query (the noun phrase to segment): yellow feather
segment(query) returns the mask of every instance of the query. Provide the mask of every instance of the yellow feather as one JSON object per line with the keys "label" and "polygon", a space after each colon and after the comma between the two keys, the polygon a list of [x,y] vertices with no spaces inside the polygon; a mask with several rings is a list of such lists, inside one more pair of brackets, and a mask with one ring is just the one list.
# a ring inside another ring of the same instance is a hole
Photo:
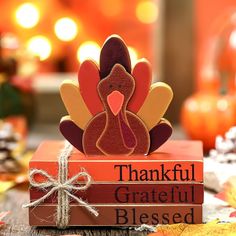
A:
{"label": "yellow feather", "polygon": [[80,92],[79,87],[75,82],[69,80],[65,80],[62,84],[60,88],[60,91],[61,97],[66,108],[69,114],[71,119],[75,122],[76,125],[82,129],[84,129],[88,122],[92,117],[92,116],[87,107],[82,97]]}
{"label": "yellow feather", "polygon": [[137,114],[143,121],[146,125],[148,129],[149,130],[150,130],[158,123],[165,113],[173,97],[173,93],[171,87],[166,84],[162,82],[155,82],[151,87],[148,95],[144,103],[140,109]]}

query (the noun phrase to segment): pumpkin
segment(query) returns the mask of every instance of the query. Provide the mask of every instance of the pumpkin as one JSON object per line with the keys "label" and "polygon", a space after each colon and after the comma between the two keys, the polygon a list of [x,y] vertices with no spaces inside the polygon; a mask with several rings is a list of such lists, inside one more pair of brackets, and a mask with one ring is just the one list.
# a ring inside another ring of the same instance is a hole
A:
{"label": "pumpkin", "polygon": [[197,140],[202,140],[203,142],[205,152],[214,147],[215,143],[215,139],[217,135],[223,135],[228,129],[236,124],[236,99],[234,95],[226,94],[228,95],[220,95],[216,93],[208,93],[198,92],[187,98],[183,104],[181,112],[181,121],[182,125],[185,130],[187,135],[192,139]]}

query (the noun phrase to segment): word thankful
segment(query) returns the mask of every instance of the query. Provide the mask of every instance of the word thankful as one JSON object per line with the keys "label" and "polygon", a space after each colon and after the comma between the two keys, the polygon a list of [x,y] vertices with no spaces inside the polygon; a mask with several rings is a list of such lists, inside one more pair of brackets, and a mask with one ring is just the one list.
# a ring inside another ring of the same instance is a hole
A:
{"label": "word thankful", "polygon": [[158,169],[136,169],[132,167],[132,164],[125,165],[123,164],[114,165],[114,170],[116,174],[117,176],[118,174],[118,181],[196,181],[195,176],[195,165],[190,163],[189,168],[183,168],[182,165],[178,163],[174,165],[172,169],[170,169],[164,164],[158,165]]}

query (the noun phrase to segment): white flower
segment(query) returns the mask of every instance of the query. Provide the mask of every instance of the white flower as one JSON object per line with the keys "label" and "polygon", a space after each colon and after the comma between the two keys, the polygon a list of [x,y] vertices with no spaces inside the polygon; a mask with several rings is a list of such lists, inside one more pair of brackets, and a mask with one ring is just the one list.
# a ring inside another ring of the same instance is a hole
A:
{"label": "white flower", "polygon": [[236,139],[236,127],[231,127],[233,128],[230,128],[228,132],[227,131],[225,135],[226,139]]}

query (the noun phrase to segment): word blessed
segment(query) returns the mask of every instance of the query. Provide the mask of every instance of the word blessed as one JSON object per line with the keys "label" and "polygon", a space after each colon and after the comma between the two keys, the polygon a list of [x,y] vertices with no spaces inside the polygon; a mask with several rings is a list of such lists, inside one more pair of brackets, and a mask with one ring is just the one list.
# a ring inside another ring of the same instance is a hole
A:
{"label": "word blessed", "polygon": [[136,169],[132,167],[132,164],[125,165],[121,164],[117,164],[119,165],[114,165],[114,170],[119,173],[118,174],[118,181],[195,181],[195,168],[194,164],[190,164],[188,169],[183,168],[181,164],[175,164],[172,169],[167,168],[165,164],[160,164],[157,169]]}
{"label": "word blessed", "polygon": [[[122,208],[117,208],[116,210],[115,208],[116,214],[116,224],[119,225],[129,224],[130,225],[140,225],[144,224],[153,225],[161,224],[180,223],[184,223],[193,224],[194,222],[194,208],[191,208],[189,212],[181,214],[180,212],[164,212],[162,213],[150,211],[144,212],[140,212],[135,208],[128,209]],[[154,209],[156,207],[153,207],[153,211]]]}

